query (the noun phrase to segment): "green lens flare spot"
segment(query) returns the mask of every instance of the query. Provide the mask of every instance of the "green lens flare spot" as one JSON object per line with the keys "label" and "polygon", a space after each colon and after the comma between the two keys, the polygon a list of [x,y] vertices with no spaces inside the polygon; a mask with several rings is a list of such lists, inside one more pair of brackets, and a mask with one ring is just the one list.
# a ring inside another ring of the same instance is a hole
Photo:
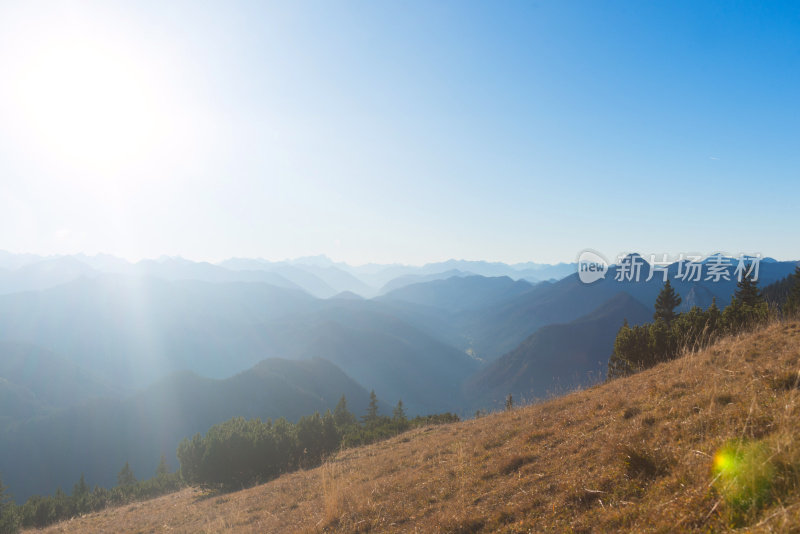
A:
{"label": "green lens flare spot", "polygon": [[713,467],[714,487],[724,499],[731,512],[734,523],[740,523],[746,515],[764,506],[769,500],[775,477],[775,468],[770,459],[768,448],[761,442],[752,442],[736,440],[728,443],[717,451],[713,457]]}

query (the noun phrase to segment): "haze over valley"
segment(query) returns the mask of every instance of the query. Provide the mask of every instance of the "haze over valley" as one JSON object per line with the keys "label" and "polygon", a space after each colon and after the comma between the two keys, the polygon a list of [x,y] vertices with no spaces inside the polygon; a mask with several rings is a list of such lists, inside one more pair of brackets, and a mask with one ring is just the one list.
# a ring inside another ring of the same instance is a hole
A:
{"label": "haze over valley", "polygon": [[311,533],[396,532],[699,532],[800,530],[800,270],[797,217],[800,194],[800,6],[790,2],[405,0],[191,1],[4,0],[0,2],[0,534],[142,532]]}
{"label": "haze over valley", "polygon": [[[174,450],[181,439],[235,416],[296,420],[301,416],[334,408],[343,394],[356,414],[365,410],[370,390],[377,392],[385,413],[401,399],[409,416],[451,412],[467,418],[476,411],[500,409],[509,393],[520,402],[547,398],[604,379],[615,336],[624,321],[639,325],[652,319],[651,306],[663,283],[656,277],[649,282],[615,281],[615,265],[604,280],[588,286],[579,281],[575,264],[546,265],[451,261],[417,267],[398,265],[355,267],[317,257],[277,263],[239,259],[213,264],[172,257],[131,263],[112,257],[59,256],[46,258],[2,253],[2,279],[17,290],[0,295],[0,324],[2,423],[0,471],[19,499],[68,485],[83,474],[91,484],[114,485],[115,466],[129,461],[136,472],[152,472],[162,454],[175,464]],[[687,299],[683,309],[729,303],[736,281],[717,283],[675,281],[676,290]],[[781,280],[793,272],[797,262],[767,261],[759,266],[762,286]]]}

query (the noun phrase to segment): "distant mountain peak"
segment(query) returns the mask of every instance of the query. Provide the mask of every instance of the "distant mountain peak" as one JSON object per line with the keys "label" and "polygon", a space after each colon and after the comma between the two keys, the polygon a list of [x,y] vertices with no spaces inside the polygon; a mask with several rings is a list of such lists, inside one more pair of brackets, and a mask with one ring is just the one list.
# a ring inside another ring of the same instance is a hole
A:
{"label": "distant mountain peak", "polygon": [[330,300],[364,300],[363,297],[351,291],[343,291],[331,297],[330,296]]}
{"label": "distant mountain peak", "polygon": [[334,266],[335,262],[326,255],[320,254],[321,255],[306,256],[284,261],[288,264],[306,265],[318,267],[329,267]]}

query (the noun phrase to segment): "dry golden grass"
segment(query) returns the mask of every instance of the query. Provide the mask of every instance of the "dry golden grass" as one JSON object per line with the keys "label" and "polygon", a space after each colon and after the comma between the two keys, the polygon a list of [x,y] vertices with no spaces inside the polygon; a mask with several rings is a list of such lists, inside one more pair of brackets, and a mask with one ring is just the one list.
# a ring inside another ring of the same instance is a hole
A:
{"label": "dry golden grass", "polygon": [[100,512],[55,525],[46,532],[495,532],[701,532],[729,530],[734,515],[712,481],[712,456],[731,439],[763,440],[772,456],[788,465],[773,501],[739,518],[753,531],[774,532],[800,531],[800,493],[795,468],[800,462],[800,390],[796,387],[800,361],[800,322],[773,324],[761,331],[722,341],[708,349],[635,375],[539,404],[456,424],[415,430],[388,441],[342,452],[319,468],[285,475],[264,485],[229,494],[206,497],[194,488],[146,502]]}

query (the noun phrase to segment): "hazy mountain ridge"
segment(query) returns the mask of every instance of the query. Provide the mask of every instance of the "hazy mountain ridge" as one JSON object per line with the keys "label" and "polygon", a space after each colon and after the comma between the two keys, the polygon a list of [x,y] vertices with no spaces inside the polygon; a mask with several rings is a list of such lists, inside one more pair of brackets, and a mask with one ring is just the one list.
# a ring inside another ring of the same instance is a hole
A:
{"label": "hazy mountain ridge", "polygon": [[[590,312],[621,291],[626,292],[645,306],[651,308],[663,284],[662,274],[657,274],[647,281],[650,270],[648,263],[641,268],[639,280],[616,281],[618,266],[612,264],[604,279],[591,284],[582,284],[576,272],[556,282],[538,284],[529,292],[523,294],[512,300],[479,311],[467,319],[463,327],[474,333],[476,355],[489,361],[511,350],[538,328],[550,324],[570,322]],[[683,297],[689,297],[686,302],[710,305],[706,300],[708,295],[717,299],[718,306],[723,307],[729,303],[736,287],[736,279],[717,282],[704,281],[698,282],[675,279],[680,265],[674,263],[669,268],[669,277],[674,288]],[[794,271],[797,261],[761,263],[758,284],[762,287],[781,279]],[[706,295],[699,302],[697,295]]]}
{"label": "hazy mountain ridge", "polygon": [[433,280],[428,282],[410,284],[391,291],[382,296],[379,300],[397,300],[441,309],[446,312],[455,313],[469,310],[484,309],[515,298],[530,291],[534,285],[524,280],[513,280],[507,276],[489,277],[474,275],[466,275]]}
{"label": "hazy mountain ridge", "polygon": [[[144,263],[137,274],[108,274],[81,267],[79,278],[49,288],[0,295],[0,346],[34,346],[53,360],[51,378],[62,399],[82,401],[90,397],[133,390],[181,406],[170,394],[194,399],[198,407],[214,397],[221,409],[230,395],[232,410],[224,413],[209,405],[206,412],[215,416],[247,415],[246,403],[272,407],[274,413],[293,413],[292,408],[316,409],[315,392],[327,388],[306,376],[301,379],[260,377],[254,366],[266,358],[283,358],[290,370],[319,358],[348,378],[333,382],[358,386],[360,394],[373,388],[388,405],[402,399],[410,414],[451,411],[467,415],[512,393],[517,398],[530,398],[584,384],[589,371],[600,374],[623,315],[633,323],[650,317],[654,298],[663,285],[658,275],[646,283],[647,267],[642,270],[640,282],[616,282],[617,265],[611,267],[605,279],[589,286],[580,282],[576,273],[557,281],[533,283],[507,276],[458,275],[405,285],[372,300],[347,291],[319,300],[286,279],[282,286],[264,282],[277,273],[254,269],[248,262],[238,272],[218,266],[168,258]],[[0,424],[15,431],[1,443],[0,454],[37,448],[40,438],[71,443],[59,453],[66,464],[85,453],[78,445],[90,439],[108,440],[102,429],[89,426],[91,418],[141,429],[156,421],[151,405],[118,399],[57,411],[60,400],[38,396],[37,389],[6,370],[11,379],[0,374],[0,398],[7,410],[0,414]],[[718,283],[673,281],[686,306],[707,306],[714,297],[722,308],[729,300],[736,281]],[[254,394],[240,402],[216,381],[239,373],[251,377],[241,390],[250,391],[251,385],[269,381],[268,399]],[[761,265],[760,287],[793,271],[796,262],[768,262]],[[152,445],[132,441],[128,456],[146,467],[157,461]],[[63,265],[73,270],[78,259],[28,263],[22,269],[47,273],[45,267]],[[343,267],[326,263],[324,258],[311,258],[316,273]],[[88,384],[75,393],[75,377],[92,376],[101,387]],[[33,467],[30,484],[49,480],[47,471]],[[103,466],[113,475],[119,468],[116,458]],[[32,458],[46,465],[50,451]],[[97,264],[118,265],[112,258],[99,258]],[[208,420],[190,418],[199,431]],[[71,472],[62,474],[67,484],[78,478]],[[300,269],[303,262],[283,266]],[[183,279],[184,274],[208,279]],[[455,262],[440,267],[466,266]],[[678,266],[669,267],[673,278]],[[403,267],[392,266],[393,275]]]}
{"label": "hazy mountain ridge", "polygon": [[[133,506],[105,510],[51,526],[46,532],[106,532],[109,524],[130,532],[157,530],[164,527],[197,531],[234,530],[243,520],[265,532],[326,531],[348,533],[367,528],[372,531],[515,532],[726,532],[731,531],[792,532],[800,521],[800,499],[794,474],[800,437],[796,414],[798,403],[797,388],[783,380],[795,374],[800,322],[775,324],[755,332],[721,340],[714,346],[628,377],[544,402],[453,424],[420,429],[362,448],[344,450],[316,469],[298,471],[261,485],[209,499],[194,487]],[[753,486],[720,481],[720,456],[740,441],[757,444],[761,453],[751,464],[735,456],[734,469],[752,473]],[[740,520],[741,498],[766,487],[770,498],[746,501],[752,512]],[[431,498],[431,487],[437,488],[437,498]]]}
{"label": "hazy mountain ridge", "polygon": [[94,279],[84,279],[49,290],[0,296],[0,340],[37,341],[79,366],[92,370],[117,388],[143,387],[164,375],[185,369],[217,379],[247,368],[266,357],[284,357],[293,359],[324,358],[331,360],[366,387],[394,401],[403,397],[410,411],[419,412],[454,410],[459,407],[458,381],[475,371],[478,362],[432,335],[395,315],[393,307],[358,299],[319,300],[297,291],[260,284],[219,284],[183,281],[169,282],[157,279],[136,279],[109,275]]}
{"label": "hazy mountain ridge", "polygon": [[334,307],[323,309],[299,322],[295,321],[264,325],[273,339],[280,339],[280,350],[285,357],[300,358],[324,357],[337,365],[368,389],[375,389],[381,397],[393,403],[402,399],[410,415],[446,411],[460,411],[463,405],[459,384],[478,368],[479,363],[464,353],[385,311],[363,306],[359,301],[338,301]]}
{"label": "hazy mountain ridge", "polygon": [[395,290],[412,285],[439,280],[447,279],[453,277],[459,277],[474,276],[470,273],[455,269],[430,274],[406,274],[393,279],[381,287],[379,291],[379,295],[385,295]]}
{"label": "hazy mountain ridge", "polygon": [[604,379],[617,332],[625,320],[632,324],[640,324],[652,320],[652,311],[624,292],[620,292],[590,313],[571,322],[544,326],[523,341],[518,347],[494,361],[471,378],[465,385],[466,396],[477,408],[502,407],[506,395],[511,394],[518,400],[531,401],[574,389]]}
{"label": "hazy mountain ridge", "polygon": [[215,264],[176,257],[163,257],[132,262],[106,254],[90,256],[82,254],[46,257],[30,254],[16,254],[0,251],[0,294],[22,291],[47,289],[83,277],[94,277],[104,274],[120,274],[132,276],[154,276],[170,280],[193,280],[219,283],[230,282],[261,282],[286,288],[301,289],[318,298],[327,298],[343,291],[349,291],[368,298],[416,282],[449,277],[448,273],[462,273],[466,275],[501,276],[536,281],[563,277],[574,270],[574,264],[538,264],[534,263],[510,264],[495,262],[453,260],[416,266],[393,264],[372,264],[352,266],[342,262],[335,262],[324,256],[316,256],[280,261],[272,261],[256,258],[231,258]]}
{"label": "hazy mountain ridge", "polygon": [[[346,395],[350,409],[355,413],[364,414],[368,401],[368,392],[330,362],[319,359],[300,361],[267,359],[248,370],[226,379],[214,380],[189,372],[176,373],[126,399],[93,400],[71,408],[35,412],[33,417],[16,418],[8,421],[0,437],[0,468],[4,482],[14,488],[15,499],[21,500],[34,493],[51,493],[57,485],[68,489],[83,473],[90,484],[113,486],[120,467],[128,460],[139,477],[152,476],[161,454],[165,455],[173,466],[177,465],[174,454],[180,439],[206,430],[212,425],[237,416],[266,419],[284,417],[293,421],[302,416],[334,408],[341,395]],[[388,403],[381,403],[381,412],[390,413]],[[0,379],[0,399],[5,391]]]}
{"label": "hazy mountain ridge", "polygon": [[[62,407],[80,403],[90,398],[115,396],[120,393],[91,372],[60,357],[52,352],[30,344],[11,342],[0,342],[0,377],[29,393],[36,402],[43,406]],[[10,415],[6,404],[0,403],[0,417]]]}
{"label": "hazy mountain ridge", "polygon": [[118,387],[141,387],[169,373],[183,369],[192,369],[204,375],[222,377],[251,366],[264,357],[262,336],[256,327],[258,323],[312,307],[316,301],[304,292],[256,283],[219,284],[190,281],[169,282],[159,279],[106,275],[92,279],[82,279],[44,291],[0,296],[0,340],[11,340],[37,344],[54,352],[80,366],[89,369]]}

